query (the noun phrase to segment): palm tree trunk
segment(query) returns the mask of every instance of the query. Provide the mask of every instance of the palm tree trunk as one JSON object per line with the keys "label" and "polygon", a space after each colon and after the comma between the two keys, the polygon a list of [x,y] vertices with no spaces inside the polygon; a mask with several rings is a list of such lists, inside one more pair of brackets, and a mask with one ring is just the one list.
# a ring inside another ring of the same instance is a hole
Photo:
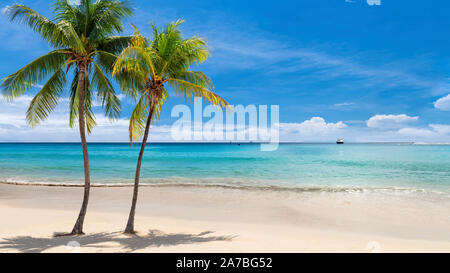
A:
{"label": "palm tree trunk", "polygon": [[140,175],[141,165],[144,152],[148,137],[150,126],[154,111],[154,103],[152,99],[150,108],[150,112],[148,116],[144,135],[141,146],[136,169],[133,195],[132,204],[127,224],[126,228],[124,233],[129,234],[135,234],[134,227],[134,220],[137,200]]}
{"label": "palm tree trunk", "polygon": [[83,225],[87,209],[90,191],[90,172],[88,152],[86,137],[84,108],[85,93],[86,81],[85,83],[86,72],[86,64],[82,64],[80,67],[78,83],[78,99],[79,97],[78,107],[79,127],[83,153],[84,167],[84,175],[85,179],[84,190],[84,195],[82,204],[79,215],[71,234],[74,235],[79,235],[83,234]]}

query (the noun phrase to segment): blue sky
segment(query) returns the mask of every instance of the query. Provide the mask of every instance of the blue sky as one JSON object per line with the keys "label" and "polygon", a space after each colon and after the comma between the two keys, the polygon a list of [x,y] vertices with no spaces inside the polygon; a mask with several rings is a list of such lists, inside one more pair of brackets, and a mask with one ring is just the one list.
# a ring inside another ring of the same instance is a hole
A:
{"label": "blue sky", "polygon": [[[380,6],[369,6],[365,0],[239,1],[194,0],[190,1],[144,1],[134,0],[135,16],[129,20],[139,27],[143,33],[150,34],[148,21],[163,25],[180,18],[187,20],[182,29],[186,36],[197,34],[206,38],[212,50],[212,57],[200,67],[215,83],[216,91],[232,104],[280,105],[281,141],[333,141],[338,137],[344,137],[349,141],[419,141],[450,142],[450,52],[450,19],[447,12],[450,8],[449,1],[381,0]],[[63,102],[48,122],[32,130],[26,126],[24,119],[26,104],[37,89],[12,104],[0,100],[0,141],[78,141],[77,130],[67,129],[67,108]],[[5,77],[50,49],[38,36],[24,26],[8,23],[3,13],[0,19],[0,77]],[[118,122],[111,125],[101,114],[101,108],[95,108],[100,125],[91,137],[90,141],[127,141],[126,126],[134,102],[123,97],[123,115]],[[152,134],[152,140],[167,140],[167,130],[176,119],[169,117],[172,106],[185,102],[172,96]],[[51,18],[51,1],[19,1]],[[0,0],[1,9],[17,2]],[[132,34],[128,26],[125,34]]]}

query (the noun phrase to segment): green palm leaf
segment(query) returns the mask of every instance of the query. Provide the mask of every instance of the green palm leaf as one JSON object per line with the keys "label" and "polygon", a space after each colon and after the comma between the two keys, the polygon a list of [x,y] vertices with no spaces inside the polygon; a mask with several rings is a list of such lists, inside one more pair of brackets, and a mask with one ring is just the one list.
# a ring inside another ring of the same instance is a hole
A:
{"label": "green palm leaf", "polygon": [[185,97],[188,101],[193,102],[195,97],[201,97],[205,99],[214,105],[221,107],[225,107],[229,104],[225,100],[215,93],[203,87],[203,86],[180,79],[169,79],[168,84],[173,88],[174,92],[181,95]]}
{"label": "green palm leaf", "polygon": [[[70,95],[69,108],[70,112],[69,121],[69,126],[72,128],[76,126],[78,117],[78,108],[79,104],[78,87],[78,80],[79,74],[76,70],[70,89]],[[96,125],[95,116],[92,109],[92,93],[90,84],[88,79],[86,76],[85,97],[85,101],[84,105],[85,111],[85,120],[88,133],[90,134]]]}
{"label": "green palm leaf", "polygon": [[134,36],[111,36],[106,38],[99,41],[98,44],[99,44],[98,49],[104,51],[109,52],[115,54],[115,55],[120,54],[121,51],[129,45],[133,37]]}
{"label": "green palm leaf", "polygon": [[66,50],[55,50],[33,61],[15,73],[5,78],[1,86],[2,93],[9,99],[13,99],[23,94],[28,90],[35,87],[40,82],[60,69],[68,58]]}
{"label": "green palm leaf", "polygon": [[127,17],[132,15],[132,9],[128,1],[98,1],[92,11],[93,17],[93,22],[92,31],[88,34],[87,34],[89,38],[105,37],[113,34],[114,33],[119,33],[123,31],[123,27],[122,20]]}
{"label": "green palm leaf", "polygon": [[143,92],[140,97],[140,98],[133,111],[130,118],[129,131],[129,136],[131,144],[134,142],[138,141],[144,132],[147,119],[149,111],[149,104],[150,100],[149,99],[148,92]]}
{"label": "green palm leaf", "polygon": [[119,117],[120,105],[112,84],[108,77],[112,73],[113,65],[117,58],[117,54],[127,47],[134,36],[117,36],[123,29],[122,20],[132,14],[132,9],[129,1],[107,0],[83,0],[76,4],[72,4],[66,0],[55,0],[54,5],[54,16],[52,21],[25,5],[17,4],[9,7],[6,12],[10,20],[27,25],[36,32],[53,47],[57,49],[37,59],[3,80],[1,90],[4,96],[11,100],[38,86],[42,81],[47,80],[47,82],[38,94],[30,107],[27,115],[30,125],[34,126],[45,119],[60,100],[56,98],[64,97],[64,89],[67,80],[63,80],[62,74],[72,69],[76,71],[73,78],[69,96],[70,116],[70,125],[73,126],[78,110],[77,91],[79,65],[84,62],[91,71],[85,81],[88,88],[85,95],[86,121],[89,131],[92,129],[94,116],[92,109],[92,96],[96,93],[97,97],[103,104],[106,116],[113,119]]}
{"label": "green palm leaf", "polygon": [[205,40],[197,36],[188,39],[184,39],[179,28],[183,21],[179,20],[171,23],[163,29],[158,29],[155,25],[151,24],[153,32],[153,38],[149,44],[146,38],[141,35],[138,29],[134,27],[135,33],[130,45],[121,52],[114,65],[113,75],[118,79],[123,90],[135,90],[126,92],[129,94],[142,94],[131,116],[129,132],[131,142],[136,141],[144,132],[149,112],[153,108],[152,122],[158,119],[163,105],[168,98],[168,93],[163,84],[167,84],[175,94],[183,96],[190,101],[199,96],[204,98],[214,105],[221,107],[225,107],[229,104],[213,91],[214,87],[213,83],[203,72],[190,70],[192,65],[204,62],[210,56]]}
{"label": "green palm leaf", "polygon": [[121,106],[120,101],[116,95],[113,87],[109,80],[103,72],[99,65],[95,62],[93,62],[94,66],[92,78],[92,83],[94,88],[96,88],[98,101],[101,101],[102,105],[105,109],[105,113],[107,117],[111,119],[115,119],[120,116]]}
{"label": "green palm leaf", "polygon": [[70,48],[76,52],[81,54],[85,54],[86,53],[86,49],[84,45],[72,24],[68,21],[64,20],[62,20],[57,23],[58,30],[59,29],[63,35],[59,38],[64,42],[64,45]]}
{"label": "green palm leaf", "polygon": [[65,73],[60,69],[54,73],[38,93],[32,100],[26,114],[27,122],[33,127],[38,124],[42,121],[46,119],[51,111],[55,108],[59,101],[66,81]]}
{"label": "green palm leaf", "polygon": [[61,31],[58,31],[58,27],[55,23],[28,7],[24,5],[17,4],[12,6],[8,8],[5,13],[9,16],[11,22],[16,21],[27,25],[35,31],[40,34],[42,38],[43,38],[53,46],[58,47],[64,46],[64,42],[59,39],[58,34]]}

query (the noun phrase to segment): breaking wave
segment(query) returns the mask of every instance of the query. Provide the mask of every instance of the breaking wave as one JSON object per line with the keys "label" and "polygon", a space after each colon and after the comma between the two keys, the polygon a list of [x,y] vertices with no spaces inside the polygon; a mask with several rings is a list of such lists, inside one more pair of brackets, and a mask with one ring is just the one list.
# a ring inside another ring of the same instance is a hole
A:
{"label": "breaking wave", "polygon": [[[368,186],[321,186],[281,183],[275,186],[273,183],[269,184],[265,181],[257,180],[250,180],[231,178],[210,178],[192,179],[177,177],[172,178],[150,179],[142,179],[140,186],[143,187],[187,187],[210,188],[219,188],[237,190],[257,190],[266,191],[307,192],[350,193],[363,193],[367,192],[386,193],[424,193],[443,194],[447,195],[449,193],[429,189],[398,187]],[[12,179],[8,179],[5,181],[0,181],[1,184],[33,186],[71,187],[83,187],[82,183],[77,181],[65,182],[37,182]],[[109,187],[113,188],[122,187],[132,187],[134,183],[128,183],[115,181],[111,183],[104,182],[98,183],[91,183],[91,187]]]}

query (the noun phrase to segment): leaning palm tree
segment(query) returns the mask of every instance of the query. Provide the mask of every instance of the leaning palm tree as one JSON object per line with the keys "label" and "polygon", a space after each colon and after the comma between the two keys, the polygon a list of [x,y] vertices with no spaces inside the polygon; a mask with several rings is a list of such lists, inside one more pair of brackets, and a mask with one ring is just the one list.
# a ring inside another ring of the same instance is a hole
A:
{"label": "leaning palm tree", "polygon": [[136,32],[129,46],[123,50],[117,59],[114,66],[113,74],[126,80],[120,80],[122,90],[138,101],[131,115],[129,127],[129,136],[131,144],[143,136],[136,169],[133,195],[131,208],[125,232],[129,234],[134,234],[134,220],[137,200],[141,166],[145,147],[148,139],[150,124],[159,117],[162,106],[169,96],[166,86],[176,94],[180,94],[191,101],[197,96],[201,96],[217,107],[226,107],[228,103],[212,91],[214,87],[211,80],[202,72],[191,70],[192,66],[206,61],[209,56],[209,52],[205,40],[197,36],[184,39],[178,26],[184,21],[171,22],[165,29],[159,29],[152,25],[153,39],[150,41],[141,35],[135,26]]}
{"label": "leaning palm tree", "polygon": [[1,86],[2,93],[11,100],[23,94],[34,87],[41,81],[46,80],[45,84],[32,100],[26,114],[27,123],[33,127],[44,121],[64,96],[64,91],[68,81],[68,74],[70,70],[73,76],[69,89],[69,107],[70,115],[69,126],[73,127],[77,118],[82,146],[84,165],[84,197],[79,215],[72,231],[71,235],[83,234],[83,226],[89,198],[90,186],[90,173],[86,132],[91,133],[92,129],[96,124],[92,106],[93,94],[97,92],[97,100],[101,102],[104,108],[106,116],[113,120],[119,117],[121,106],[108,76],[112,71],[113,64],[118,54],[129,44],[131,37],[114,36],[123,31],[122,19],[132,15],[132,9],[127,1],[98,0],[94,3],[90,0],[82,0],[77,4],[72,4],[67,0],[59,0],[54,2],[54,18],[50,20],[25,5],[15,5],[6,10],[11,20],[26,24],[40,35],[54,50],[38,58],[11,75],[5,78]]}

